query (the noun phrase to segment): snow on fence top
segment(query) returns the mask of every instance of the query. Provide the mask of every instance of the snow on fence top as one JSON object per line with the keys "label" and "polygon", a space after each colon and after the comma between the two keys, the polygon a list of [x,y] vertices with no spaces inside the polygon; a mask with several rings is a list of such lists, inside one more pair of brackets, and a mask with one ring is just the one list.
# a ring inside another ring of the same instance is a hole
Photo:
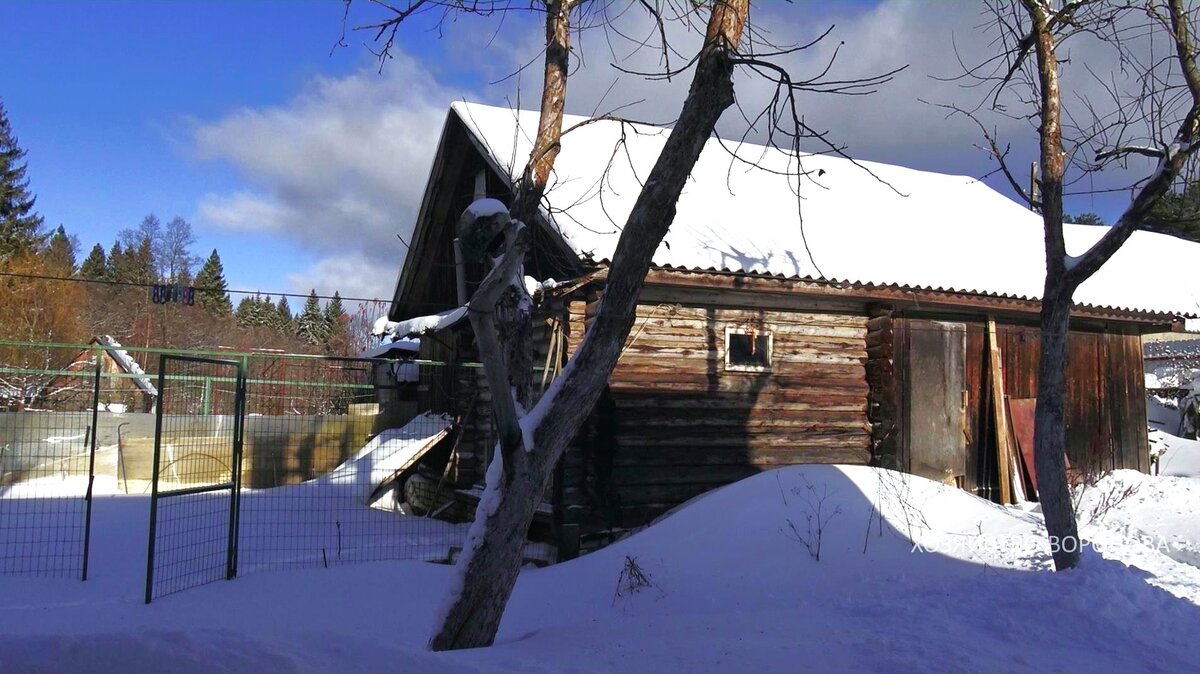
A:
{"label": "snow on fence top", "polygon": [[[653,258],[654,265],[699,270],[712,269],[1039,299],[1045,275],[1042,218],[975,179],[871,162],[854,163],[838,157],[803,155],[798,159],[776,149],[709,140],[678,203],[676,220]],[[565,134],[547,194],[553,213],[553,223],[569,247],[582,257],[603,261],[612,257],[621,227],[669,134],[666,129],[598,120]],[[1192,269],[1200,264],[1200,245],[1153,233],[1137,232],[1101,270],[1077,290],[1076,303],[1100,307],[1189,315],[1200,314],[1200,283],[1162,283],[1159,269]],[[516,179],[532,148],[538,113],[459,102],[451,107],[498,167]],[[1068,224],[1065,229],[1068,254],[1081,255],[1106,231],[1103,227]],[[565,130],[585,119],[567,116]],[[805,174],[798,182],[794,174],[798,165]]]}

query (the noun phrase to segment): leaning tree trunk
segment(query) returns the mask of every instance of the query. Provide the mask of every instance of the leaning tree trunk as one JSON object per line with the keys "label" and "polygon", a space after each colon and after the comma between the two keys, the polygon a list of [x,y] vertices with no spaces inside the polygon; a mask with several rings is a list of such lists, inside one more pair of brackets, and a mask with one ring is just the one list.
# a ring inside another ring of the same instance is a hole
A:
{"label": "leaning tree trunk", "polygon": [[[526,533],[552,473],[552,469],[598,399],[633,324],[638,297],[654,253],[675,217],[675,204],[720,115],[734,102],[732,77],[735,57],[749,11],[749,0],[714,0],[704,44],[695,65],[696,71],[681,114],[629,216],[616,249],[600,311],[576,354],[530,415],[524,419],[528,427],[521,429],[498,417],[503,443],[488,472],[488,483],[457,569],[453,600],[429,646],[435,650],[491,646],[518,575]],[[508,381],[496,366],[498,350],[484,360],[494,400],[501,398]],[[485,312],[470,313],[483,351],[485,342],[495,342],[494,327]],[[531,439],[533,444],[511,452],[503,438]]]}
{"label": "leaning tree trunk", "polygon": [[[461,586],[429,645],[435,651],[491,645],[521,564],[526,536],[553,470],[543,465],[536,453],[523,451],[523,438],[516,424],[518,413],[512,401],[519,403],[523,411],[532,406],[532,360],[530,300],[521,280],[529,230],[505,250],[506,261],[516,269],[497,281],[510,283],[496,299],[473,297],[470,318],[493,396],[493,411],[501,428],[494,470],[488,469],[487,490],[501,500],[492,508],[481,498],[456,577]],[[513,216],[533,223],[560,147],[569,61],[572,0],[549,0],[546,5],[544,76],[538,130],[531,155],[511,207]],[[491,572],[487,582],[474,582],[470,579]],[[527,509],[500,504],[532,504]],[[512,390],[511,398],[503,393]]]}

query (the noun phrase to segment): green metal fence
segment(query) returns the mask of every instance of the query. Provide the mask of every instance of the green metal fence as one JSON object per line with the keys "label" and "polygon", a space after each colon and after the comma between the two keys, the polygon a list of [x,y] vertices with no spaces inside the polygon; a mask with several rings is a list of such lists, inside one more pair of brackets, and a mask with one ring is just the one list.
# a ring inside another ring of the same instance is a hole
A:
{"label": "green metal fence", "polygon": [[[245,571],[396,558],[444,559],[461,540],[460,526],[405,515],[397,498],[404,478],[417,464],[373,465],[364,461],[349,469],[365,446],[385,441],[406,451],[431,439],[450,437],[458,383],[479,365],[416,360],[342,358],[303,354],[119,347],[103,344],[55,344],[0,341],[0,513],[67,503],[72,516],[90,506],[89,493],[150,495],[156,478],[185,493],[196,488],[187,476],[214,474],[205,462],[219,453],[224,431],[238,425],[243,446],[239,467],[246,496],[242,517],[241,566]],[[236,406],[237,378],[227,371],[183,368],[160,373],[160,355],[236,361],[245,375],[244,406]],[[46,549],[21,551],[23,568],[66,568],[48,558]],[[47,519],[22,519],[22,534],[37,540],[62,538],[46,531]],[[446,441],[440,450],[420,459],[431,474],[442,475],[449,455]],[[161,441],[170,444],[169,454],[155,464],[156,414],[167,418]],[[188,391],[162,408],[162,390]],[[95,478],[77,479],[84,465],[95,464]],[[31,483],[25,476],[57,475],[64,479]],[[30,447],[55,446],[55,457]],[[183,560],[191,554],[185,544],[178,553]],[[87,461],[87,447],[95,445],[94,459]],[[35,359],[53,367],[33,367]]]}

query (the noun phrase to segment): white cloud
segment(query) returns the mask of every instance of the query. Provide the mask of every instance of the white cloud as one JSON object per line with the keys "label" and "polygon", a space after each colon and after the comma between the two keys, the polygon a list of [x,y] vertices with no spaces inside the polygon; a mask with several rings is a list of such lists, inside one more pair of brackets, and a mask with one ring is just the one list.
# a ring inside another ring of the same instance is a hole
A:
{"label": "white cloud", "polygon": [[[455,45],[486,44],[477,49],[451,48],[436,65],[454,70],[460,81],[484,82],[501,78],[534,59],[535,63],[518,77],[472,90],[443,83],[413,56],[397,52],[380,76],[372,67],[341,78],[317,77],[292,100],[278,106],[236,111],[194,130],[195,147],[202,158],[227,162],[243,173],[248,187],[229,193],[204,195],[197,207],[202,221],[230,230],[270,232],[326,257],[291,281],[302,291],[317,284],[362,296],[387,295],[405,251],[396,234],[408,240],[449,103],[457,99],[536,106],[540,93],[540,26],[536,20],[509,21],[493,36],[495,21],[466,21],[453,29]],[[995,167],[974,145],[980,142],[978,127],[962,118],[947,121],[943,112],[922,102],[977,101],[981,93],[933,78],[961,73],[960,61],[975,63],[991,50],[979,4],[886,0],[873,6],[767,4],[755,9],[755,19],[777,43],[807,42],[834,22],[838,28],[820,45],[782,60],[797,77],[821,72],[839,45],[842,50],[829,76],[836,80],[878,74],[908,63],[909,68],[868,98],[807,94],[800,101],[806,122],[848,146],[854,156],[926,169],[980,175]],[[621,73],[611,66],[615,59],[628,69],[652,71],[661,68],[660,54],[650,47],[628,57],[632,43],[593,27],[574,37],[578,51],[568,89],[567,111],[580,115],[617,109],[633,119],[668,122],[675,118],[692,77],[690,70],[667,83]],[[1014,165],[1029,166],[1036,138],[1026,122],[995,117],[999,133],[1014,144]],[[671,57],[672,66],[683,65],[700,42],[697,32],[672,25],[668,36],[679,52]],[[737,85],[740,103],[751,115],[771,92],[764,84],[740,75]],[[620,19],[620,32],[638,39],[653,32],[651,22],[636,5]],[[741,115],[730,109],[721,123],[723,134],[740,133]],[[1109,66],[1081,49],[1071,54],[1075,60]],[[991,183],[1008,191],[998,177]]]}
{"label": "white cloud", "polygon": [[292,215],[285,206],[270,197],[245,191],[226,195],[208,194],[202,196],[198,205],[198,215],[202,220],[232,231],[255,231],[278,232],[285,230],[285,223]]}
{"label": "white cloud", "polygon": [[376,259],[356,252],[331,255],[323,258],[306,269],[287,276],[287,283],[292,292],[305,293],[314,288],[319,295],[331,295],[336,291],[345,297],[390,299],[398,268],[394,261]]}
{"label": "white cloud", "polygon": [[255,188],[234,193],[205,195],[198,206],[202,220],[232,230],[277,232],[314,251],[334,253],[362,253],[374,260],[403,254],[397,234],[408,238],[449,101],[462,97],[464,92],[440,84],[415,60],[399,54],[380,75],[368,70],[342,78],[318,77],[293,101],[273,108],[240,110],[195,129],[195,143],[201,158],[230,162]]}

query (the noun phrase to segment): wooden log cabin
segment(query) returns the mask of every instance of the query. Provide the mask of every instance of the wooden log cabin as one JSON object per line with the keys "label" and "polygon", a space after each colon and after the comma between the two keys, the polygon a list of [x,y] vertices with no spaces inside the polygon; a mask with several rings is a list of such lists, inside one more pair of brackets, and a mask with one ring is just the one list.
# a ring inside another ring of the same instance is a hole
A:
{"label": "wooden log cabin", "polygon": [[[810,462],[882,465],[953,483],[987,498],[999,498],[997,398],[1013,404],[1036,396],[1039,296],[1044,274],[1040,218],[974,179],[822,156],[793,157],[767,148],[724,144],[710,140],[678,204],[676,220],[654,257],[631,333],[604,396],[561,464],[549,499],[558,540],[567,555],[613,531],[637,527],[698,494],[775,466]],[[1181,256],[1200,261],[1197,245],[1141,231],[1077,293],[1070,334],[1068,436],[1069,456],[1074,465],[1149,469],[1140,334],[1164,329],[1198,310],[1193,289],[1150,285],[1145,265]],[[525,269],[537,281],[557,279],[540,297],[534,348],[542,382],[551,378],[578,348],[603,297],[608,264],[623,222],[669,131],[605,120],[566,133]],[[531,147],[537,114],[456,102],[449,112],[388,317],[397,322],[458,308],[454,243],[456,219],[471,201],[484,195],[506,201]],[[429,404],[456,415],[463,429],[446,475],[461,488],[479,481],[493,441],[486,383],[478,369],[445,368],[440,389],[455,392]],[[421,336],[422,358],[461,364],[476,359],[468,321],[444,321]],[[1068,248],[1077,253],[1102,235],[1103,228],[1067,225]],[[466,297],[485,271],[464,265]],[[402,322],[400,334],[431,322]]]}

